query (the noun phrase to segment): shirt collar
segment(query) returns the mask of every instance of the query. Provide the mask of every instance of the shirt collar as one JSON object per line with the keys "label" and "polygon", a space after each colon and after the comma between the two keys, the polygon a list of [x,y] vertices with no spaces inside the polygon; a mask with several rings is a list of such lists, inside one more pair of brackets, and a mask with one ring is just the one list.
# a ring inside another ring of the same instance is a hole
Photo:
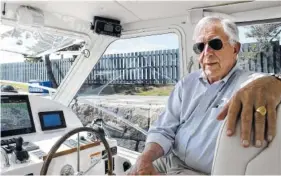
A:
{"label": "shirt collar", "polygon": [[[236,63],[234,66],[226,76],[222,79],[216,82],[219,83],[221,82],[226,83],[233,73],[239,68],[237,62]],[[209,84],[208,80],[207,79],[205,74],[201,68],[201,72],[200,70],[201,73],[199,77],[199,80],[205,84]]]}

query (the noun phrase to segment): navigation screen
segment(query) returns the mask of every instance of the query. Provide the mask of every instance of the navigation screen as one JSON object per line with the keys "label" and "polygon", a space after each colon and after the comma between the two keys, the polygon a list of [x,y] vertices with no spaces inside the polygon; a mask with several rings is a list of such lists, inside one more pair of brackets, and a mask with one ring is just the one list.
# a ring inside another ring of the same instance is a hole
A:
{"label": "navigation screen", "polygon": [[64,115],[63,111],[47,111],[43,112],[40,112],[38,113],[40,121],[42,131],[49,130],[53,130],[63,128],[67,127],[66,126]]}
{"label": "navigation screen", "polygon": [[62,122],[61,121],[59,114],[48,114],[50,115],[45,115],[43,118],[45,126],[47,127],[60,126]]}
{"label": "navigation screen", "polygon": [[28,99],[28,96],[16,95],[10,95],[8,96],[1,96],[1,137],[15,135],[20,134],[24,134],[28,133],[35,132],[35,130],[32,116]]}

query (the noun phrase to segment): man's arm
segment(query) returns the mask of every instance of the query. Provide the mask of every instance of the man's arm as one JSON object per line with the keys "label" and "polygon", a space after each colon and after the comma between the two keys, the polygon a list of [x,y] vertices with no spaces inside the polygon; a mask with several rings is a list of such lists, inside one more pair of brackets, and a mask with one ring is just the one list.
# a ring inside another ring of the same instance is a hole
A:
{"label": "man's arm", "polygon": [[181,101],[182,81],[179,81],[172,92],[168,100],[168,103],[165,110],[150,128],[148,134],[144,151],[142,153],[137,160],[136,164],[133,167],[128,174],[135,175],[153,175],[158,173],[153,166],[153,161],[163,156],[168,154],[171,149],[174,142],[175,134],[180,122],[181,105],[182,99]]}
{"label": "man's arm", "polygon": [[148,132],[148,135],[146,141],[146,145],[150,143],[156,143],[161,147],[163,151],[163,155],[166,155],[170,153],[175,138],[176,132],[180,123],[180,118],[182,102],[182,81],[179,81],[172,92],[168,100],[165,111],[161,114],[157,120],[151,126]]}
{"label": "man's arm", "polygon": [[135,165],[133,167],[128,174],[129,175],[157,175],[157,172],[153,165],[153,161],[159,158],[164,155],[164,152],[162,148],[159,144],[155,143],[147,143],[143,152],[137,160]]}
{"label": "man's arm", "polygon": [[161,157],[164,155],[164,151],[160,145],[156,143],[149,143],[145,145],[145,148],[141,155],[142,158],[146,158],[148,161],[152,162]]}

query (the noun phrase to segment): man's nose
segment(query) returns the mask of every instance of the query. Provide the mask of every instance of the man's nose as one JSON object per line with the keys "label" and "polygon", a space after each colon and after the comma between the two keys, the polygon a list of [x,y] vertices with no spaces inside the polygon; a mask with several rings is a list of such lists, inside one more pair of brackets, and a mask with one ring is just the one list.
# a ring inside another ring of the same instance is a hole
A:
{"label": "man's nose", "polygon": [[213,50],[207,43],[204,48],[204,55],[205,55],[209,54],[213,52]]}

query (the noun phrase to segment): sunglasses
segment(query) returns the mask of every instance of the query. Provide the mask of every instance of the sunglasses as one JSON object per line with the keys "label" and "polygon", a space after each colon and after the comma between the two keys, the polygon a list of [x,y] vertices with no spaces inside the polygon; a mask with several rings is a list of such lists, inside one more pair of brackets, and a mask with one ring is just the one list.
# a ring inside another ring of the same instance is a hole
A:
{"label": "sunglasses", "polygon": [[[223,46],[223,42],[219,39],[213,39],[209,41],[208,40],[208,44],[207,42],[208,46],[209,46],[214,50],[218,50],[222,49]],[[193,45],[193,49],[196,54],[200,54],[202,53],[204,49],[206,44],[202,42],[198,43],[196,43]]]}

